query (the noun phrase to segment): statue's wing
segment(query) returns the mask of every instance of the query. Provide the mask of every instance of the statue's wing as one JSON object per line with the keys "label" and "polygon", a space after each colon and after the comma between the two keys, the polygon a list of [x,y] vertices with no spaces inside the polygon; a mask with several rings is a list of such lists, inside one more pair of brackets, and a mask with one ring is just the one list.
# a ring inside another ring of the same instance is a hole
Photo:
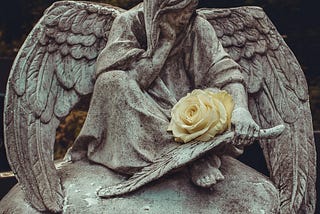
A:
{"label": "statue's wing", "polygon": [[315,183],[316,173],[315,148],[307,85],[303,72],[295,57],[263,10],[257,7],[242,7],[227,9],[203,9],[197,12],[204,16],[213,26],[221,43],[230,56],[242,66],[246,81],[249,97],[249,108],[254,118],[262,128],[268,128],[278,124],[285,124],[286,128],[283,135],[275,140],[263,140],[259,142],[263,149],[272,180],[280,191],[281,209],[282,213],[314,213],[315,207]]}
{"label": "statue's wing", "polygon": [[30,33],[15,59],[8,82],[5,106],[5,143],[9,162],[26,196],[25,198],[39,211],[49,210],[55,212],[61,211],[63,203],[63,193],[59,178],[53,162],[53,150],[56,131],[61,119],[67,115],[79,100],[81,96],[92,93],[94,82],[95,62],[99,53],[105,45],[113,20],[123,10],[109,5],[84,2],[61,1],[54,4],[46,10],[43,16]]}

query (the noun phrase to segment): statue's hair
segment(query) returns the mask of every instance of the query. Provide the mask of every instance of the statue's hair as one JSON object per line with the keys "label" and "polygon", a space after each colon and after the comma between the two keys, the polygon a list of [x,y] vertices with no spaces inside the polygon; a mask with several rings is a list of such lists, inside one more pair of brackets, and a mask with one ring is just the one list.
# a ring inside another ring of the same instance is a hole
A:
{"label": "statue's hair", "polygon": [[[167,7],[170,6],[179,5],[177,4],[183,3],[186,1],[184,0],[170,0],[162,2],[165,3]],[[192,4],[198,5],[196,4],[198,4],[198,0],[192,0],[188,3],[187,4],[187,5]]]}
{"label": "statue's hair", "polygon": [[190,5],[194,5],[195,9],[196,8],[198,4],[198,0],[166,0],[168,1],[163,1],[161,5],[160,6],[160,11],[164,11],[179,10],[183,9],[188,6]]}

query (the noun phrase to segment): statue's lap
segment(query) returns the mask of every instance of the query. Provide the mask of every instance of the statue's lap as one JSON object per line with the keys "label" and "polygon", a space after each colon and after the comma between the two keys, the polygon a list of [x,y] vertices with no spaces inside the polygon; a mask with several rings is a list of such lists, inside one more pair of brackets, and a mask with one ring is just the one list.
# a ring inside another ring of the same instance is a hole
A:
{"label": "statue's lap", "polygon": [[[223,157],[221,170],[225,176],[225,180],[215,185],[212,190],[202,189],[193,185],[186,170],[175,172],[147,185],[134,193],[121,197],[106,199],[101,199],[96,196],[96,190],[103,186],[118,183],[124,178],[99,165],[94,165],[84,161],[63,164],[59,170],[66,196],[64,204],[64,213],[113,213],[117,214],[126,213],[199,213],[278,213],[279,203],[278,192],[269,179],[251,168],[232,158],[228,157]],[[39,213],[24,201],[23,193],[17,185],[0,201],[0,213]]]}

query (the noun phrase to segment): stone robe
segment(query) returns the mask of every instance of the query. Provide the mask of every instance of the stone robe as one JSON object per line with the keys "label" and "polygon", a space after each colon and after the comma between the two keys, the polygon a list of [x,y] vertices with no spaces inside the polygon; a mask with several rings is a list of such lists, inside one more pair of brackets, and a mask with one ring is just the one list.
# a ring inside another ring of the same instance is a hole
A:
{"label": "stone robe", "polygon": [[243,78],[239,66],[227,55],[217,38],[214,30],[208,21],[195,14],[184,32],[178,36],[176,42],[158,76],[152,83],[146,84],[135,78],[134,72],[146,74],[151,71],[145,65],[144,61],[147,48],[147,33],[145,29],[145,17],[142,9],[127,11],[116,18],[111,29],[107,45],[98,58],[97,65],[97,78],[89,109],[87,118],[70,154],[73,159],[77,159],[85,155],[92,161],[103,165],[119,173],[131,174],[143,167],[153,162],[156,157],[166,150],[178,144],[173,140],[172,133],[167,132],[170,119],[170,110],[179,99],[195,88],[208,88],[212,87],[221,88],[230,83],[243,83]]}

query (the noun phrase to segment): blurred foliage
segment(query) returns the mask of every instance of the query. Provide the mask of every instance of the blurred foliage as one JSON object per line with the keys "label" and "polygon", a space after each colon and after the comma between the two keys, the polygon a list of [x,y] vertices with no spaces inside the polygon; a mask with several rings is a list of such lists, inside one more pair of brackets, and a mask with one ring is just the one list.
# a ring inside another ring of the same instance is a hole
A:
{"label": "blurred foliage", "polygon": [[309,86],[310,104],[313,117],[313,124],[314,130],[320,130],[320,116],[319,118],[320,112],[320,76],[315,76],[311,78],[309,78]]}
{"label": "blurred foliage", "polygon": [[85,120],[87,113],[86,111],[76,110],[75,110],[71,112],[59,126],[57,130],[56,138],[56,142],[58,142],[58,144],[56,144],[54,149],[55,159],[62,159],[67,150],[73,143],[75,139],[80,132],[82,126]]}
{"label": "blurred foliage", "polygon": [[56,137],[56,141],[54,149],[54,158],[57,159],[61,159],[69,148],[72,146],[74,141],[80,132],[86,118],[89,105],[91,99],[91,95],[89,93],[89,95],[82,97],[80,102],[76,105],[74,109],[60,124],[57,130]]}

